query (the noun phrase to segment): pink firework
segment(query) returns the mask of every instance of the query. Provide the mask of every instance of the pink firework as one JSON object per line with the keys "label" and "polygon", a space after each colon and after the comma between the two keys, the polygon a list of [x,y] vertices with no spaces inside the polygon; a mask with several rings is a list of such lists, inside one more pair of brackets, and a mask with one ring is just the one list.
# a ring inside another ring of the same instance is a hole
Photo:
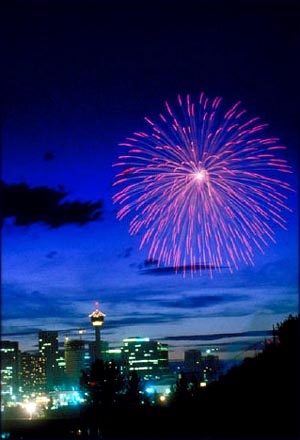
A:
{"label": "pink firework", "polygon": [[266,125],[260,122],[258,117],[249,118],[239,102],[227,110],[221,110],[221,97],[210,99],[201,93],[198,100],[193,103],[189,94],[183,99],[178,95],[178,116],[167,102],[165,114],[160,113],[157,122],[144,118],[150,129],[146,132],[137,132],[120,144],[124,151],[119,157],[119,162],[114,165],[123,168],[116,176],[115,184],[121,189],[113,196],[113,202],[121,205],[117,215],[120,220],[129,214],[130,220],[129,234],[143,233],[140,248],[147,246],[149,259],[157,262],[158,266],[171,266],[178,270],[195,272],[204,269],[212,270],[227,267],[231,272],[239,267],[239,262],[254,265],[254,249],[262,251],[271,242],[275,242],[274,224],[286,229],[286,222],[281,212],[288,209],[286,191],[292,190],[289,184],[277,176],[292,172],[286,160],[276,156],[284,148],[277,138],[263,136]]}

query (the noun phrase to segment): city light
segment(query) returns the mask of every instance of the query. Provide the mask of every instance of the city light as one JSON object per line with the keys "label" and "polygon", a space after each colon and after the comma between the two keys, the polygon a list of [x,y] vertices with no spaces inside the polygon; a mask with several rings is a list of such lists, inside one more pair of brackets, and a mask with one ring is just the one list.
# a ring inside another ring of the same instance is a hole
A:
{"label": "city light", "polygon": [[146,391],[148,394],[153,394],[154,392],[154,388],[152,387],[148,387],[147,386]]}
{"label": "city light", "polygon": [[33,415],[36,411],[37,407],[35,402],[31,401],[25,404],[25,409],[28,413],[31,420],[33,416]]}

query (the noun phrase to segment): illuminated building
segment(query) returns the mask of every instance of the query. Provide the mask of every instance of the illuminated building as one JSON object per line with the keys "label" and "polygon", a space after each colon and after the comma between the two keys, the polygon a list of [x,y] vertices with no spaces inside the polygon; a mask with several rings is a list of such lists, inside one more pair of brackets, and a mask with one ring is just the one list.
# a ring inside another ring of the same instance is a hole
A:
{"label": "illuminated building", "polygon": [[85,369],[85,348],[84,341],[76,339],[71,340],[66,337],[64,345],[65,353],[65,368],[67,381],[69,386],[78,388],[81,374],[81,371]]}
{"label": "illuminated building", "polygon": [[58,331],[39,331],[39,354],[45,359],[44,366],[45,380],[45,384],[46,390],[51,391],[57,385],[58,375],[58,366],[57,362],[58,356]]}
{"label": "illuminated building", "polygon": [[2,402],[6,400],[11,400],[12,396],[18,394],[19,380],[19,347],[18,342],[10,341],[0,341],[1,353],[1,398]]}
{"label": "illuminated building", "polygon": [[168,365],[168,345],[160,343],[160,342],[141,337],[131,337],[123,340],[123,347],[122,347],[125,370],[130,371],[135,370],[139,375],[145,379],[156,378],[158,379],[169,372]]}
{"label": "illuminated building", "polygon": [[46,382],[45,369],[45,357],[38,354],[33,354],[26,352],[21,352],[21,362],[20,383],[23,393],[39,392],[44,391]]}
{"label": "illuminated building", "polygon": [[90,350],[91,362],[93,362],[97,359],[101,359],[101,350],[102,352],[101,342],[100,329],[102,326],[104,322],[104,318],[106,315],[98,309],[99,302],[96,302],[96,310],[89,315],[92,324],[95,329],[95,340],[94,344],[90,343]]}
{"label": "illuminated building", "polygon": [[58,369],[57,381],[58,389],[63,389],[65,388],[66,380],[66,371],[65,354],[64,350],[59,350],[57,361]]}

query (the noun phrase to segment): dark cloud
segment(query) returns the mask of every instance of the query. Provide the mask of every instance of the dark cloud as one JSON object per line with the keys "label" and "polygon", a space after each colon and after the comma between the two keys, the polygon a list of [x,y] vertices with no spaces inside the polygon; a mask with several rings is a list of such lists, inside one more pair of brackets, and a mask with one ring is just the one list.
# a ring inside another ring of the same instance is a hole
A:
{"label": "dark cloud", "polygon": [[51,259],[55,257],[58,253],[57,251],[51,251],[45,256],[49,259]]}
{"label": "dark cloud", "polygon": [[[265,337],[269,339],[271,335],[267,334],[265,335],[261,335],[257,337],[250,337],[248,340],[247,336],[237,340],[230,340],[226,342],[209,342],[196,344],[195,347],[200,349],[218,348],[219,353],[223,351],[226,352],[230,351],[233,352],[238,352],[242,350],[255,348],[261,347],[264,343]],[[233,339],[232,337],[228,339]],[[263,336],[263,340],[261,339]]]}
{"label": "dark cloud", "polygon": [[[9,338],[18,338],[18,340],[24,339],[27,336],[36,336],[36,340],[38,340],[38,332],[41,330],[49,330],[49,326],[45,325],[45,326],[38,325],[34,327],[26,327],[26,329],[21,326],[15,326],[9,331],[2,333],[2,337]],[[75,327],[59,329],[55,328],[55,329],[58,333],[59,337],[62,337],[66,335],[71,336],[75,338],[79,338],[79,332],[80,326]],[[93,338],[94,334],[93,329],[84,331],[84,335],[89,334]],[[58,343],[63,346],[63,340]],[[38,347],[37,343],[34,347]]]}
{"label": "dark cloud", "polygon": [[143,263],[138,265],[138,268],[142,270],[142,269],[147,268],[150,266],[154,266],[158,267],[159,262],[157,261],[159,260],[146,259]]}
{"label": "dark cloud", "polygon": [[168,336],[163,338],[164,340],[181,341],[207,341],[223,339],[234,338],[238,338],[261,337],[268,337],[272,335],[272,330],[256,330],[258,331],[253,331],[233,333],[220,333],[214,334],[194,335]]}
{"label": "dark cloud", "polygon": [[[255,275],[255,284],[259,283],[262,285],[267,281],[269,285],[271,284],[275,286],[281,285],[286,286],[292,286],[298,285],[299,278],[298,280],[299,271],[298,262],[295,260],[293,260],[289,257],[285,258],[282,258],[272,262],[267,263],[260,268]],[[252,284],[254,281],[252,279]]]}
{"label": "dark cloud", "polygon": [[[128,329],[128,333],[132,332],[128,328],[141,326],[143,328],[143,332],[147,332],[147,328],[153,325],[171,322],[174,322],[175,319],[179,320],[184,318],[185,316],[179,317],[177,313],[167,315],[162,313],[130,313],[112,320],[109,315],[105,318],[105,323],[102,329],[103,334],[109,334],[115,329]],[[62,314],[56,317],[61,319],[66,327],[70,327],[70,330],[76,328],[77,330],[80,328],[84,329],[87,334],[94,335],[94,330],[91,325],[88,317],[84,316],[78,311],[74,310],[67,316],[62,317]],[[77,324],[77,328],[73,326]]]}
{"label": "dark cloud", "polygon": [[[39,318],[55,318],[61,321],[66,328],[61,329],[55,328],[58,333],[62,335],[69,334],[78,335],[78,330],[80,329],[84,330],[85,337],[92,340],[94,337],[94,330],[91,325],[88,318],[84,318],[82,315],[75,311],[65,318],[63,313],[66,311],[66,304],[61,304],[55,307],[49,302],[43,306],[38,307],[28,300],[27,305],[32,311],[32,313],[26,314],[26,318],[35,318],[38,311]],[[158,314],[148,315],[146,316],[135,314],[135,316],[130,316],[118,319],[112,320],[107,319],[102,331],[104,335],[108,335],[115,329],[120,327],[128,329],[128,336],[132,330],[129,330],[130,327],[134,326],[164,323],[176,318]],[[45,325],[38,324],[36,327],[30,327],[21,325],[17,325],[12,328],[11,327],[2,333],[2,337],[11,337],[35,335],[40,330],[49,328],[49,324],[47,324],[47,320],[45,320]],[[11,313],[6,313],[6,319],[11,319],[13,318],[22,320],[24,316],[24,310],[22,315],[20,309],[13,317]],[[50,309],[49,317],[46,314],[46,308]]]}
{"label": "dark cloud", "polygon": [[[163,316],[169,316],[171,320],[185,319],[187,311],[191,309],[193,317],[201,317],[205,316],[216,317],[220,317],[247,316],[257,310],[249,303],[251,297],[245,289],[238,293],[230,293],[225,290],[219,293],[206,294],[202,292],[200,287],[197,295],[180,294],[170,286],[156,286],[156,288],[150,288],[148,284],[127,288],[119,285],[115,292],[118,301],[125,305],[138,304],[142,311],[147,306],[153,306],[159,310]],[[80,291],[76,297],[76,302],[90,302],[93,306],[95,298],[99,297],[99,291],[81,294]],[[101,302],[105,302],[107,307],[113,307],[115,300],[107,290],[101,293]],[[152,318],[147,319],[148,313],[145,311],[144,315],[146,318],[145,324],[152,325]]]}
{"label": "dark cloud", "polygon": [[[47,318],[45,319],[54,318],[60,318],[65,316],[66,312],[66,308],[70,309],[71,307],[68,300],[61,298],[54,298],[42,293],[38,291],[32,291],[31,293],[27,293],[25,297],[20,294],[15,296],[13,302],[5,302],[3,305],[3,314],[6,320],[13,319],[25,319]],[[72,309],[68,312],[72,314]]]}
{"label": "dark cloud", "polygon": [[36,223],[42,223],[52,228],[57,228],[67,224],[72,224],[83,225],[89,222],[101,219],[103,213],[101,200],[95,203],[75,201],[71,202],[62,200],[69,194],[64,191],[52,189],[44,186],[30,188],[26,183],[14,184],[9,185],[1,181],[2,205],[2,218],[14,218],[14,224],[17,226],[24,226]]}
{"label": "dark cloud", "polygon": [[156,265],[157,267],[158,263],[158,260],[146,259],[144,262],[144,267],[146,267],[150,265]]}
{"label": "dark cloud", "polygon": [[[277,315],[284,314],[287,316],[290,314],[294,313],[295,310],[299,309],[299,290],[297,287],[289,289],[283,287],[282,290],[278,296],[275,295],[263,304],[263,306],[260,311],[256,313],[257,315],[261,314],[266,315]],[[271,292],[274,290],[270,287]]]}
{"label": "dark cloud", "polygon": [[[196,297],[184,297],[176,299],[163,299],[159,301],[160,306],[164,307],[179,308],[193,309],[198,308],[210,307],[221,304],[235,302],[244,301],[250,298],[246,295],[233,295],[225,294],[223,295],[200,295]],[[158,303],[157,299],[155,302]]]}
{"label": "dark cloud", "polygon": [[287,287],[297,287],[299,280],[299,265],[297,260],[289,256],[284,258],[280,258],[276,260],[267,262],[260,267],[247,268],[236,273],[234,278],[230,284],[236,288],[243,288],[247,286],[247,288],[260,287],[266,288],[265,294],[272,294],[272,289],[269,288],[282,286]]}
{"label": "dark cloud", "polygon": [[145,326],[160,323],[173,322],[176,316],[176,315],[173,316],[169,314],[167,315],[157,313],[153,314],[139,315],[137,313],[133,316],[129,316],[122,318],[114,320],[109,321],[108,319],[105,324],[106,329],[119,328],[123,328],[131,326],[139,326],[137,325]]}
{"label": "dark cloud", "polygon": [[[220,267],[220,268],[213,265],[206,264],[197,264],[195,265],[191,265],[175,267],[176,266],[166,267],[161,267],[149,268],[141,270],[140,273],[142,275],[162,275],[183,274],[191,272],[200,271],[225,269],[228,267],[224,266]],[[155,262],[154,262],[150,264],[155,264]]]}
{"label": "dark cloud", "polygon": [[14,327],[15,328],[10,331],[2,333],[2,338],[4,337],[8,338],[9,337],[33,335],[37,333],[38,331],[37,327],[26,327],[26,329],[23,327],[14,326]]}
{"label": "dark cloud", "polygon": [[45,153],[43,157],[45,161],[50,161],[54,159],[55,155],[50,151],[49,151]]}
{"label": "dark cloud", "polygon": [[121,258],[129,258],[132,253],[133,249],[133,247],[129,247],[127,248],[122,252],[118,254],[118,257]]}

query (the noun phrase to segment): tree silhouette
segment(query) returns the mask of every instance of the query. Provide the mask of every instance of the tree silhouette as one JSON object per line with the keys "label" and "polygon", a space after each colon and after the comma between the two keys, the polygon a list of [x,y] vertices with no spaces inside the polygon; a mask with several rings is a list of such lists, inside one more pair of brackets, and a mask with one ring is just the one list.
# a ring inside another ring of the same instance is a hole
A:
{"label": "tree silhouette", "polygon": [[281,323],[277,324],[273,340],[266,343],[263,351],[254,358],[246,358],[240,366],[233,368],[217,382],[207,387],[207,408],[214,409],[214,414],[217,414],[222,425],[222,429],[232,435],[273,436],[281,438],[293,438],[299,431],[298,415],[299,409],[299,316],[290,316]]}
{"label": "tree silhouette", "polygon": [[[235,366],[217,381],[210,383],[204,388],[200,388],[199,382],[183,372],[179,376],[169,405],[141,405],[140,381],[136,372],[131,372],[125,381],[118,367],[113,363],[96,362],[89,373],[83,373],[82,382],[89,393],[90,417],[91,424],[101,416],[101,424],[105,429],[106,435],[127,436],[143,434],[132,420],[140,420],[143,426],[152,426],[155,434],[155,425],[158,420],[168,436],[188,437],[245,438],[267,438],[288,439],[299,438],[299,356],[299,317],[290,316],[285,320],[274,327],[273,339],[266,343],[263,351],[252,358],[246,358],[240,366]],[[120,420],[120,425],[113,424],[116,419]]]}
{"label": "tree silhouette", "polygon": [[132,407],[136,407],[140,405],[141,403],[141,381],[139,377],[137,372],[134,370],[130,372],[130,373],[127,384],[126,397],[126,404]]}
{"label": "tree silhouette", "polygon": [[110,407],[118,404],[120,394],[124,388],[124,381],[120,371],[120,367],[112,360],[108,362],[104,362],[103,360],[97,359],[92,365],[89,373],[85,372],[82,372],[81,381],[81,387],[88,392],[89,399],[89,403],[94,406]]}
{"label": "tree silhouette", "polygon": [[176,382],[176,385],[175,390],[173,395],[172,404],[176,406],[184,406],[190,402],[191,395],[190,393],[189,386],[189,382],[186,373],[182,372],[181,372]]}

